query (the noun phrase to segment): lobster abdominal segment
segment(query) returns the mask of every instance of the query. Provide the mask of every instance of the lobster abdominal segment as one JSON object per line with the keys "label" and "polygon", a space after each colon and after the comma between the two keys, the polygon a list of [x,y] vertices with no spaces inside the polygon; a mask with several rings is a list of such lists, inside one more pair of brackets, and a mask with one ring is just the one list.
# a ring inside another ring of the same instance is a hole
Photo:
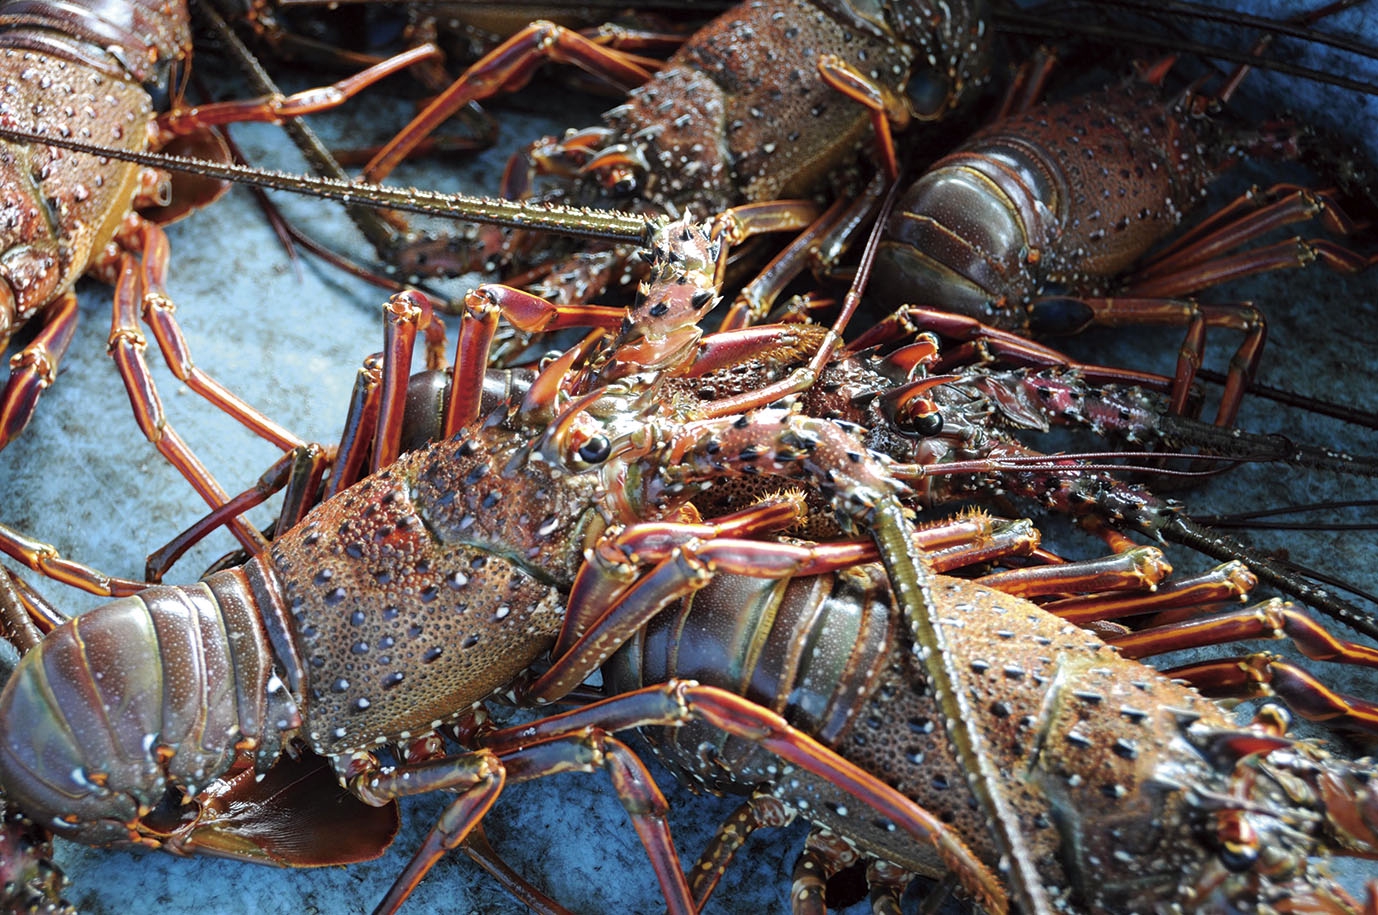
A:
{"label": "lobster abdominal segment", "polygon": [[[140,820],[169,800],[173,816],[183,796],[190,798],[231,767],[240,752],[253,752],[265,764],[281,754],[284,734],[299,724],[298,707],[278,676],[265,632],[254,614],[244,571],[231,569],[189,588],[158,587],[103,605],[59,628],[25,656],[0,702],[0,719],[61,722],[44,742],[5,741],[0,747],[0,779],[11,794],[23,791],[25,809],[58,834],[92,845],[139,840]],[[93,657],[103,659],[100,677],[72,676]]]}

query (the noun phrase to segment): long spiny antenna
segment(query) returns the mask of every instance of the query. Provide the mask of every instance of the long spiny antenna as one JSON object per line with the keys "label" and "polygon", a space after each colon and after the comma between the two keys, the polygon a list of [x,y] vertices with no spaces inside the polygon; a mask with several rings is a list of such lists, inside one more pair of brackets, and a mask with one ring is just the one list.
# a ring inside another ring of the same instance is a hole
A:
{"label": "long spiny antenna", "polygon": [[1184,516],[1178,516],[1171,519],[1160,532],[1165,539],[1185,545],[1204,554],[1223,561],[1238,560],[1245,562],[1260,579],[1278,589],[1297,598],[1334,619],[1374,639],[1378,639],[1378,620],[1333,594],[1324,587],[1313,584],[1274,563],[1271,558],[1232,538],[1207,528]]}
{"label": "long spiny antenna", "polygon": [[40,143],[89,155],[174,171],[187,171],[222,180],[299,193],[351,204],[365,202],[406,212],[590,238],[648,245],[661,219],[607,210],[539,203],[530,203],[456,193],[447,194],[420,189],[364,184],[209,161],[159,153],[115,149],[90,144],[51,133],[0,127],[0,138],[21,143]]}
{"label": "long spiny antenna", "polygon": [[[1263,69],[1368,95],[1378,95],[1378,84],[1328,70],[1310,67],[1244,50],[1233,50],[1175,36],[1157,35],[1144,29],[1137,30],[1051,15],[1046,8],[1032,10],[1000,10],[993,14],[993,20],[1000,31],[1054,39],[1078,36],[1116,44],[1151,47]],[[1378,57],[1378,48],[1300,25],[1264,18],[1215,11],[1214,15],[1206,15],[1207,8],[1186,9],[1198,5],[1178,3],[1172,5],[1172,14],[1181,18],[1209,19],[1234,25],[1263,29],[1271,34],[1281,34],[1329,46],[1366,58]],[[1124,1],[1114,4],[1155,13],[1165,12],[1156,5],[1140,5]]]}

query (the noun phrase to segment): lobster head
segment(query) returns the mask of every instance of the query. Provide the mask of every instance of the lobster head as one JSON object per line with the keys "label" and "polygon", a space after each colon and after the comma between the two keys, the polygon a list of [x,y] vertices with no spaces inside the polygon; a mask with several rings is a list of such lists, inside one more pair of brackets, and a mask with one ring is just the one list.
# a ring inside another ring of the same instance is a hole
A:
{"label": "lobster head", "polygon": [[[1361,907],[1315,859],[1330,856],[1378,858],[1378,797],[1371,788],[1375,770],[1372,759],[1352,761],[1332,756],[1313,743],[1237,733],[1216,736],[1208,754],[1222,771],[1228,768],[1223,792],[1192,790],[1190,801],[1203,816],[1204,845],[1215,849],[1178,889],[1200,910],[1226,913],[1268,910],[1291,913],[1354,913]],[[1278,748],[1250,752],[1261,738]],[[1231,763],[1229,757],[1239,752],[1247,753]]]}

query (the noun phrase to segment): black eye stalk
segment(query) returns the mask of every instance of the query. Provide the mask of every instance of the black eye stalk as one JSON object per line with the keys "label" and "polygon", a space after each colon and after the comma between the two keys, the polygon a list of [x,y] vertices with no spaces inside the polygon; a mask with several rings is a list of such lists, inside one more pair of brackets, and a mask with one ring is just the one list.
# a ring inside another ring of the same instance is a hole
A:
{"label": "black eye stalk", "polygon": [[611,444],[608,438],[600,433],[593,436],[580,447],[577,453],[579,459],[587,465],[592,466],[602,463],[611,455]]}
{"label": "black eye stalk", "polygon": [[911,427],[920,437],[930,437],[938,435],[944,427],[944,422],[941,412],[934,411],[917,415],[912,422]]}

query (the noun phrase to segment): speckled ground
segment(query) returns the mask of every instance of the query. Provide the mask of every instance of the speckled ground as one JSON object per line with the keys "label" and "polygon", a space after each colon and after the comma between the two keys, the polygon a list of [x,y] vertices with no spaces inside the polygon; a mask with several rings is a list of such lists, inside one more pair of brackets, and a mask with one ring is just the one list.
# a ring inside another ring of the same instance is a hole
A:
{"label": "speckled ground", "polygon": [[[175,256],[170,285],[197,362],[303,437],[334,441],[357,365],[365,354],[381,348],[378,291],[309,260],[296,269],[288,262],[245,191],[240,190],[170,230]],[[140,576],[144,554],[179,530],[200,511],[189,490],[138,435],[105,348],[110,290],[90,283],[82,289],[82,324],[59,379],[26,434],[0,454],[0,476],[5,482],[0,521],[55,543],[64,553],[123,576]],[[87,913],[329,913],[365,910],[381,896],[444,800],[424,797],[404,806],[404,833],[378,863],[293,873],[226,862],[60,847],[59,860],[74,880],[71,898]],[[603,776],[568,775],[510,789],[486,822],[493,844],[521,871],[575,911],[655,912],[664,908],[640,847]],[[1378,350],[1378,289],[1372,276],[1348,280],[1317,271],[1232,289],[1229,295],[1257,299],[1272,323],[1264,379],[1274,385],[1378,409],[1374,355]],[[276,454],[176,383],[155,359],[155,370],[171,420],[230,490],[247,487]],[[1246,468],[1184,497],[1198,514],[1293,502],[1369,498],[1369,482],[1289,469]],[[754,844],[715,897],[714,912],[785,911],[789,869],[803,837],[798,830]],[[466,859],[444,859],[421,886],[406,911],[472,913],[524,912]],[[1258,542],[1375,588],[1372,531],[1260,535]],[[1356,138],[1373,141],[1372,100],[1327,89],[1306,97],[1300,88],[1269,78],[1252,87],[1254,94],[1333,122]],[[1378,435],[1256,401],[1248,409],[1244,425],[1371,453],[1378,451]],[[690,860],[733,803],[671,792],[675,837]],[[1076,345],[1100,359],[1163,369],[1176,351],[1177,336],[1168,333],[1135,335],[1130,356],[1104,348],[1123,345],[1106,335]],[[505,151],[477,159],[411,173],[400,180],[455,189],[491,188]],[[353,244],[336,207],[285,200],[284,205],[315,232]],[[235,131],[254,159],[298,168],[271,127]],[[503,117],[505,150],[547,129],[518,112]],[[174,580],[185,581],[233,543],[223,535],[182,563]],[[98,600],[50,584],[45,591],[67,609],[85,609]],[[365,102],[343,124],[372,124],[384,102]],[[1347,25],[1362,34],[1377,35],[1372,10],[1359,10]],[[1202,568],[1211,563],[1173,551],[1180,568]],[[1224,339],[1210,349],[1218,365],[1233,345]],[[573,122],[566,113],[561,125],[591,123],[596,105]]]}

